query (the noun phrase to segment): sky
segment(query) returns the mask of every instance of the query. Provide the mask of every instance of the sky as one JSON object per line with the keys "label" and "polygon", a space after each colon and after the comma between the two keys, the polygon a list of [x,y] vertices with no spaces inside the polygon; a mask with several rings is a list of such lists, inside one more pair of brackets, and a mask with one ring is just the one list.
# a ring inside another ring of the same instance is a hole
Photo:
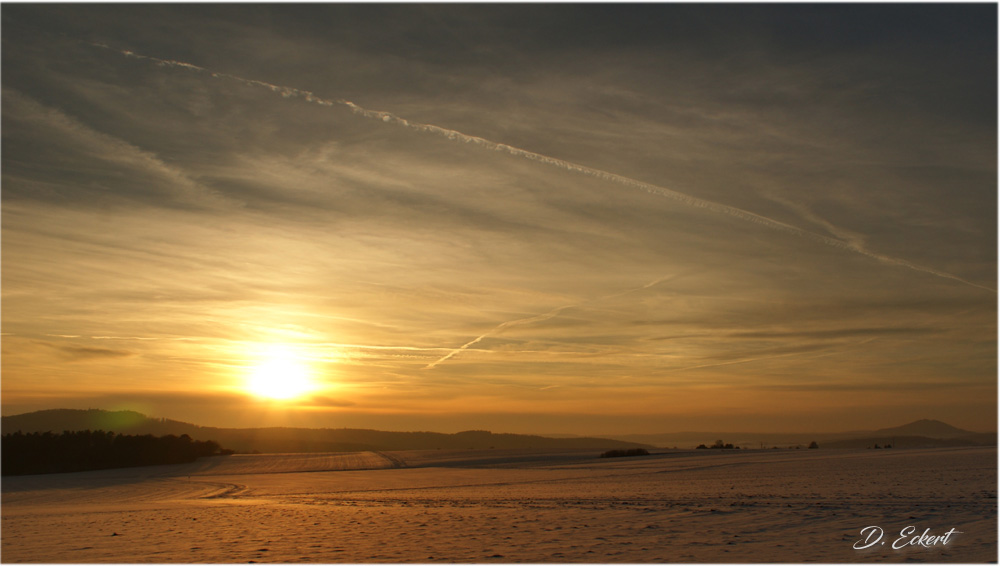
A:
{"label": "sky", "polygon": [[2,23],[2,414],[53,408],[127,409],[208,426],[293,426],[597,435],[701,430],[829,432],[889,427],[928,417],[979,432],[997,430],[997,7],[993,4],[786,4],[88,5],[4,3]]}

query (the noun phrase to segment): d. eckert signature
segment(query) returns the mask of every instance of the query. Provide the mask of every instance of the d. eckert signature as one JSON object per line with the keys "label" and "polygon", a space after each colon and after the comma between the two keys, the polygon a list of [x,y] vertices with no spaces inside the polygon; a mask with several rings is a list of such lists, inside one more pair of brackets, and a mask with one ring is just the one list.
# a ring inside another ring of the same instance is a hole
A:
{"label": "d. eckert signature", "polygon": [[[941,535],[931,535],[930,528],[925,529],[923,533],[916,535],[916,527],[911,525],[900,530],[900,536],[894,539],[891,545],[893,549],[897,550],[910,546],[930,547],[939,545],[944,546],[952,541],[951,536],[963,533],[953,528]],[[853,548],[857,550],[862,550],[870,548],[878,544],[885,545],[886,541],[882,540],[884,536],[884,530],[878,526],[869,526],[861,529],[862,539],[854,543]]]}

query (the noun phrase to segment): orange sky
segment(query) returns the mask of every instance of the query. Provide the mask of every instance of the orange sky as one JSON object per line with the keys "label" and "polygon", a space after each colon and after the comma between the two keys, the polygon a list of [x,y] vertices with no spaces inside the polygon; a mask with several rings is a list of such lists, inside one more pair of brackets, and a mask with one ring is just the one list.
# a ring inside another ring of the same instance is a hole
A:
{"label": "orange sky", "polygon": [[996,6],[367,6],[3,6],[2,383],[3,415],[59,407],[125,409],[213,426],[293,425],[414,430],[601,434],[702,430],[819,432],[888,427],[927,417],[972,430],[997,430],[996,215]]}

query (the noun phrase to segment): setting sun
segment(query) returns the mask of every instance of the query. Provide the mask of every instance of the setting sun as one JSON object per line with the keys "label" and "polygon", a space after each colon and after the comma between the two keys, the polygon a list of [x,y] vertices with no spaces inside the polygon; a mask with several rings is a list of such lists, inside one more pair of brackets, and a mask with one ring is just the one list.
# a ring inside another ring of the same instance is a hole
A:
{"label": "setting sun", "polygon": [[274,347],[265,353],[260,362],[252,368],[246,384],[247,391],[253,395],[261,398],[277,400],[286,400],[296,398],[304,395],[315,388],[308,366],[286,348]]}

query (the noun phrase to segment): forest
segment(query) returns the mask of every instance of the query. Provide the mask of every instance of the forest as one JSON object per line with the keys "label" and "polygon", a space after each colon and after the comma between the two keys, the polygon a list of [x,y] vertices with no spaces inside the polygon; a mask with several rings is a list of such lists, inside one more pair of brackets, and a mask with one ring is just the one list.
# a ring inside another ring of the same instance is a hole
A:
{"label": "forest", "polygon": [[233,453],[212,440],[198,441],[185,434],[180,436],[126,435],[112,432],[83,430],[85,431],[64,431],[61,435],[50,432],[25,434],[20,431],[3,435],[0,439],[0,475],[21,475],[72,472],[116,468],[193,462],[200,457]]}

